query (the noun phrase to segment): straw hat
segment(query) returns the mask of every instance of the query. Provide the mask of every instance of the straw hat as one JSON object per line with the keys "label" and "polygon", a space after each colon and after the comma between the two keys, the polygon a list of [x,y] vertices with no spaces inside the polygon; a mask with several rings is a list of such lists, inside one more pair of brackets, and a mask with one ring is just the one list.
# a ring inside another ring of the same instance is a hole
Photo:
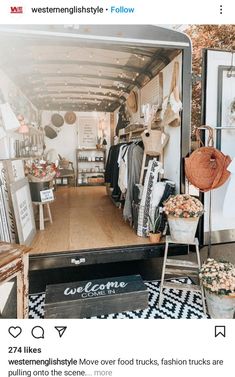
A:
{"label": "straw hat", "polygon": [[73,112],[66,112],[65,116],[64,117],[65,122],[70,125],[74,124],[76,120],[76,114]]}
{"label": "straw hat", "polygon": [[46,137],[51,138],[49,139],[53,139],[57,137],[57,133],[50,125],[46,125],[45,128],[44,127]]}
{"label": "straw hat", "polygon": [[127,105],[128,111],[132,113],[136,113],[138,109],[138,96],[137,92],[131,91],[127,99]]}
{"label": "straw hat", "polygon": [[64,122],[64,118],[59,114],[58,113],[54,113],[51,117],[51,122],[55,127],[59,127],[63,126]]}

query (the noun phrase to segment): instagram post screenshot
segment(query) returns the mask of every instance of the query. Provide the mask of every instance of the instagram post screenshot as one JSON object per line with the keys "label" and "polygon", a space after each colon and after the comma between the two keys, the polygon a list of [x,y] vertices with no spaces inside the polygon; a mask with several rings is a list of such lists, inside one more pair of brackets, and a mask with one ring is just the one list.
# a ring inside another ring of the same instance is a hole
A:
{"label": "instagram post screenshot", "polygon": [[234,376],[235,320],[235,5],[226,0],[207,2],[122,0],[33,0],[1,1],[0,8],[0,327],[1,377],[65,376],[112,377],[153,377],[220,376],[224,372]]}

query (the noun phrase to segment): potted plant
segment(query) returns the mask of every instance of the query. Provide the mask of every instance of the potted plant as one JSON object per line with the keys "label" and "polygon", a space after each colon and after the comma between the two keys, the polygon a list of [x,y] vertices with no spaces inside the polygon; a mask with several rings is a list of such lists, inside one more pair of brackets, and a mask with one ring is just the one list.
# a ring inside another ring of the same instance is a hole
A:
{"label": "potted plant", "polygon": [[29,163],[26,164],[25,169],[25,173],[29,181],[30,190],[31,194],[32,201],[36,202],[40,202],[41,201],[40,192],[41,191],[48,189],[50,187],[50,183],[54,178],[59,176],[59,171],[55,163],[49,163],[43,160],[34,160],[33,162]]}
{"label": "potted plant", "polygon": [[150,227],[149,235],[149,239],[151,243],[156,243],[160,242],[161,236],[160,228],[162,216],[158,207],[157,207],[154,214],[154,217],[149,216],[149,223]]}
{"label": "potted plant", "polygon": [[203,286],[205,290],[205,295],[207,303],[208,311],[209,315],[213,318],[234,318],[235,310],[235,266],[230,262],[221,260],[217,261],[214,259],[209,258],[202,266],[199,273],[199,277]]}
{"label": "potted plant", "polygon": [[202,203],[198,199],[187,194],[179,194],[174,196],[170,196],[167,201],[164,202],[164,211],[167,215],[170,232],[172,240],[179,242],[191,244],[190,243],[194,242],[195,235],[198,223],[199,218],[204,212]]}

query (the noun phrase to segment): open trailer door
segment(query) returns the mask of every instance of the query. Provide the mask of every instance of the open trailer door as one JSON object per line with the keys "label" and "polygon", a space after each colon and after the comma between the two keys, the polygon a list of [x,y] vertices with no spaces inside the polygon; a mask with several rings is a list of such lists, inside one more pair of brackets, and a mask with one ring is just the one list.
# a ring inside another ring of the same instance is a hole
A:
{"label": "open trailer door", "polygon": [[[235,156],[235,101],[235,65],[234,67],[235,56],[234,52],[211,49],[205,49],[203,56],[203,78],[202,82],[203,98],[203,123],[214,128],[215,146],[225,154],[230,156],[233,160]],[[224,211],[224,203],[225,195],[227,191],[230,178],[223,186],[212,191],[211,210],[211,217],[212,243],[235,242],[235,208],[228,213]],[[205,206],[204,229],[204,243],[208,243],[209,227],[209,192],[204,195]],[[231,199],[231,204],[235,201]]]}

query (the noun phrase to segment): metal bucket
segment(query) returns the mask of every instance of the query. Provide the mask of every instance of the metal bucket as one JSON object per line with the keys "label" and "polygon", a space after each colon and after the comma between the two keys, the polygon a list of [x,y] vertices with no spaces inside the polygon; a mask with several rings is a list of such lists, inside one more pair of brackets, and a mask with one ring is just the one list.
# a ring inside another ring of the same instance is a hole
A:
{"label": "metal bucket", "polygon": [[49,189],[50,185],[50,181],[45,181],[47,182],[29,182],[30,192],[31,194],[31,198],[33,202],[41,202],[41,198],[40,193],[41,191]]}
{"label": "metal bucket", "polygon": [[170,233],[172,240],[178,243],[187,243],[189,244],[194,242],[196,232],[198,224],[199,218],[200,217],[192,218],[179,218],[171,216],[168,216],[168,222],[170,230]]}
{"label": "metal bucket", "polygon": [[229,296],[220,296],[205,290],[205,295],[207,304],[208,312],[211,318],[216,319],[232,319],[234,318],[235,310],[235,297]]}

